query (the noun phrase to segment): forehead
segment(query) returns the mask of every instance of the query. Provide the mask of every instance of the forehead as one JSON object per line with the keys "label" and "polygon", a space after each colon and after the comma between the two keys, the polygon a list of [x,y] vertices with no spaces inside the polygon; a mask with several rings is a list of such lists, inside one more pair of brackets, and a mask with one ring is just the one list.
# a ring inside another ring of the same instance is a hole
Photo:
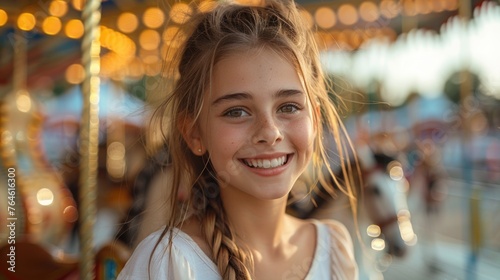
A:
{"label": "forehead", "polygon": [[279,87],[292,87],[298,89],[303,90],[303,83],[295,65],[290,59],[268,48],[253,49],[242,51],[233,52],[223,57],[214,65],[211,77],[211,89],[215,95],[227,93],[233,91],[264,91],[275,90]]}

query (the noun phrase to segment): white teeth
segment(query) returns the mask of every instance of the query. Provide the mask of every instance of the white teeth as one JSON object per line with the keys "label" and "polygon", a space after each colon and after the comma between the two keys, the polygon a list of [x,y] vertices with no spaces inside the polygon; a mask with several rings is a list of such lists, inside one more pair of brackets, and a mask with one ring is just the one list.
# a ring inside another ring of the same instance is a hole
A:
{"label": "white teeth", "polygon": [[256,168],[273,168],[284,165],[286,162],[287,156],[277,157],[279,158],[269,159],[245,159],[244,161],[248,166]]}

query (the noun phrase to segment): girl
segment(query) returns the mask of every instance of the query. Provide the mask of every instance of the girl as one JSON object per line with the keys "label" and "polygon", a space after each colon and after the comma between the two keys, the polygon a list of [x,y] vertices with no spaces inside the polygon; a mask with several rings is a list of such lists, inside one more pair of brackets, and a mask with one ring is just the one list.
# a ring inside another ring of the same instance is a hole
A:
{"label": "girl", "polygon": [[[327,160],[322,143],[323,125],[334,133],[341,163],[346,152],[341,136],[344,131],[327,92],[314,38],[302,20],[294,2],[268,1],[262,6],[244,6],[223,2],[211,10],[191,18],[193,26],[181,51],[177,65],[178,80],[170,95],[154,114],[163,129],[172,164],[169,170],[170,178],[169,215],[164,228],[150,235],[140,243],[117,279],[357,279],[357,267],[353,256],[351,239],[344,226],[335,221],[300,220],[286,214],[287,199],[293,185],[312,160],[319,179],[326,186],[321,170]],[[337,183],[339,188],[353,197],[349,182]],[[181,202],[177,198],[180,191],[188,193],[188,199]]]}

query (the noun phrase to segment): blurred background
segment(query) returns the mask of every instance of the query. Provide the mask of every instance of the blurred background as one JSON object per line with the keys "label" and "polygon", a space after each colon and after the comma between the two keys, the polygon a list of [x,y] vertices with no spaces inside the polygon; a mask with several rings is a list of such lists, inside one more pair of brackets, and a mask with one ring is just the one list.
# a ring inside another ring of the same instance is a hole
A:
{"label": "blurred background", "polygon": [[[367,217],[361,225],[361,249],[357,256],[361,270],[361,279],[498,279],[500,272],[500,162],[500,3],[496,0],[298,0],[307,26],[314,30],[321,53],[323,68],[332,82],[332,99],[339,104],[340,113],[355,144],[393,159],[386,167],[388,176],[403,187],[384,194],[390,203],[382,204],[382,212],[394,212],[393,217]],[[168,48],[177,48],[180,43],[174,37],[191,14],[211,9],[218,1],[199,0],[190,5],[183,1],[163,0],[102,0],[100,8],[100,80],[98,104],[98,159],[96,165],[96,192],[87,193],[78,178],[82,170],[79,134],[89,124],[87,116],[82,116],[84,104],[82,86],[88,72],[82,63],[84,26],[90,22],[83,17],[84,0],[0,0],[0,178],[0,235],[1,257],[0,279],[80,279],[82,249],[78,232],[92,232],[91,256],[95,259],[95,278],[114,279],[133,249],[138,233],[130,234],[136,229],[150,190],[161,169],[148,158],[147,151],[159,150],[159,145],[148,129],[148,106],[161,99],[161,86],[174,78],[161,68],[173,58]],[[95,200],[95,211],[88,212],[79,202],[86,194]],[[395,226],[403,242],[394,250],[395,241],[387,229]],[[12,267],[12,240],[15,240],[15,273],[8,269]],[[90,220],[92,227],[82,230],[79,222]],[[260,1],[238,0],[245,5]]]}

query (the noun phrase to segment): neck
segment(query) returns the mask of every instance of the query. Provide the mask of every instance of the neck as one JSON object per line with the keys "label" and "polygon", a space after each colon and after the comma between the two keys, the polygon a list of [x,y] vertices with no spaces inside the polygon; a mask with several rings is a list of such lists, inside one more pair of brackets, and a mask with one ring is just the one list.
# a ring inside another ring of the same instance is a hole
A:
{"label": "neck", "polygon": [[260,200],[246,197],[238,200],[233,194],[230,199],[225,199],[226,195],[222,195],[223,204],[227,217],[239,239],[252,250],[258,250],[265,249],[270,250],[278,248],[281,245],[283,236],[286,232],[285,225],[286,217],[285,213],[287,198],[285,197],[273,200]]}

